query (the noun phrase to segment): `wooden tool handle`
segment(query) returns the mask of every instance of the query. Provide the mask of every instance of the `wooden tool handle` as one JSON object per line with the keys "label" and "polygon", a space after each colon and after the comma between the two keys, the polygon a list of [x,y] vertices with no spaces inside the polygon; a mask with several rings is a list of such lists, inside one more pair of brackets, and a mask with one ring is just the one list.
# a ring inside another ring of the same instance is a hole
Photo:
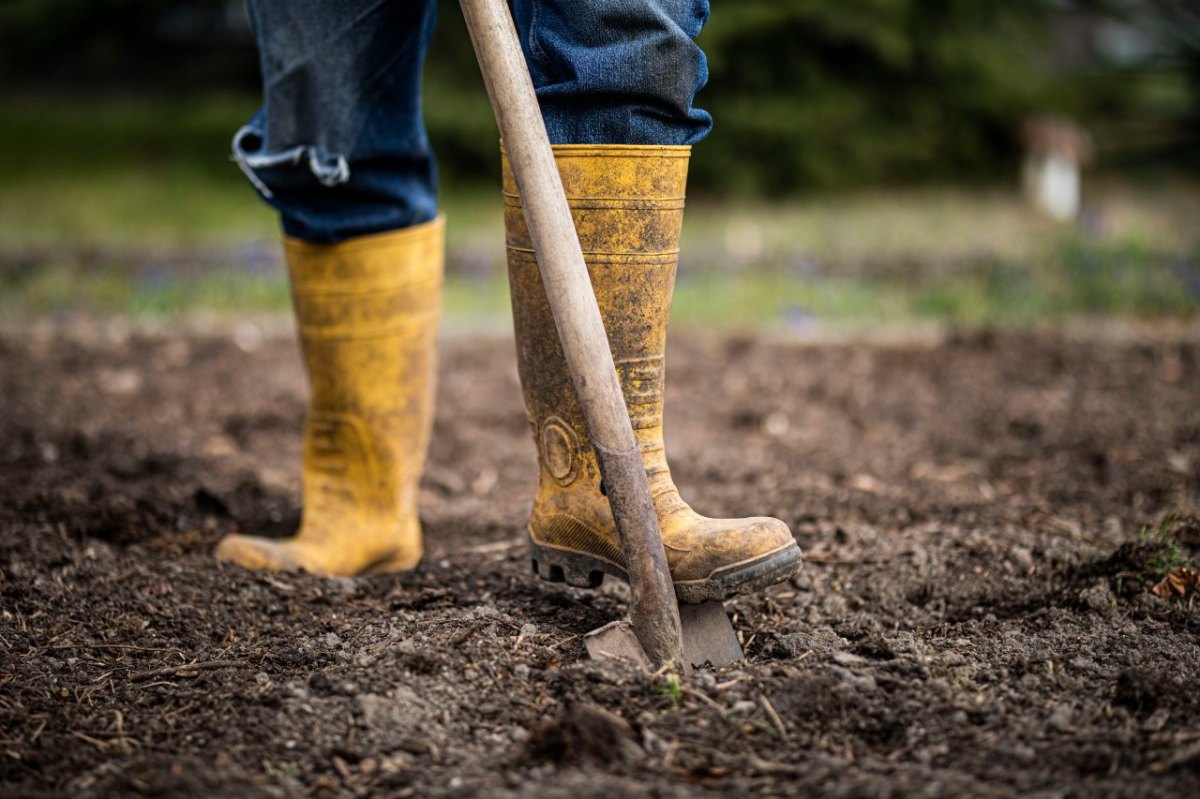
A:
{"label": "wooden tool handle", "polygon": [[631,594],[630,617],[635,634],[652,663],[657,666],[682,663],[681,625],[672,583],[641,456],[629,417],[608,341],[537,100],[509,10],[504,0],[459,0],[466,21],[521,199],[548,299],[598,460],[628,566]]}

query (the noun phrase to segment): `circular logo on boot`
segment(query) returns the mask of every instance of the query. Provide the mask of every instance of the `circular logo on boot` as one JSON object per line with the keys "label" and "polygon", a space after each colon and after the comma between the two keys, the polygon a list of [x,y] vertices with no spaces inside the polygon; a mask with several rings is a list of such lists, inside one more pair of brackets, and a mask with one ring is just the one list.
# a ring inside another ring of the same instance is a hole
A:
{"label": "circular logo on boot", "polygon": [[574,431],[558,417],[550,417],[543,424],[541,432],[541,452],[543,464],[548,472],[560,486],[567,486],[577,478],[576,455],[578,448]]}

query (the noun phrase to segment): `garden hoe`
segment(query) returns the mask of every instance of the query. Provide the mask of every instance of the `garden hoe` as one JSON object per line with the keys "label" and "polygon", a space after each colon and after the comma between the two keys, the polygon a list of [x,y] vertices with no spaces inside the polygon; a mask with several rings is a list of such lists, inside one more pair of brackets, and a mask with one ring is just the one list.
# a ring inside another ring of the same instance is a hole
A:
{"label": "garden hoe", "polygon": [[628,617],[585,634],[586,649],[593,658],[621,657],[651,668],[721,666],[740,659],[744,655],[721,602],[678,606],[640,451],[633,432],[603,323],[518,37],[505,0],[460,0],[523,206],[548,300],[601,470],[604,484],[627,564],[631,594]]}

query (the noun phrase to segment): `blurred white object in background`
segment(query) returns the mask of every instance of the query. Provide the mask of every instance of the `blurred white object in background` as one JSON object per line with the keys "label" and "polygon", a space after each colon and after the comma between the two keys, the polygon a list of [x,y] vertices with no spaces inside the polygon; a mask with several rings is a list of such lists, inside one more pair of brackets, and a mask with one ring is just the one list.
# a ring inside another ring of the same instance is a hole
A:
{"label": "blurred white object in background", "polygon": [[1042,116],[1029,119],[1023,126],[1022,135],[1025,151],[1023,166],[1023,184],[1026,195],[1035,208],[1053,218],[1060,220],[1071,220],[1077,218],[1081,202],[1081,167],[1092,155],[1092,140],[1085,131],[1067,119],[1053,116]]}

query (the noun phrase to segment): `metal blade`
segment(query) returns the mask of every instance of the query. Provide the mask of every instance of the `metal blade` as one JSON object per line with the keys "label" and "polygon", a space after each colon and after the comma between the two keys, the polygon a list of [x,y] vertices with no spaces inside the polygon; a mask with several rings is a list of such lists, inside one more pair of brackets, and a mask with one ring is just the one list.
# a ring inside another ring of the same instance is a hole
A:
{"label": "metal blade", "polygon": [[[744,655],[732,625],[722,603],[713,601],[696,605],[680,605],[680,617],[682,625],[684,666],[687,670],[694,671],[709,667],[718,668],[743,659]],[[614,658],[624,659],[650,671],[650,664],[628,620],[621,619],[585,634],[583,643],[592,659]]]}

